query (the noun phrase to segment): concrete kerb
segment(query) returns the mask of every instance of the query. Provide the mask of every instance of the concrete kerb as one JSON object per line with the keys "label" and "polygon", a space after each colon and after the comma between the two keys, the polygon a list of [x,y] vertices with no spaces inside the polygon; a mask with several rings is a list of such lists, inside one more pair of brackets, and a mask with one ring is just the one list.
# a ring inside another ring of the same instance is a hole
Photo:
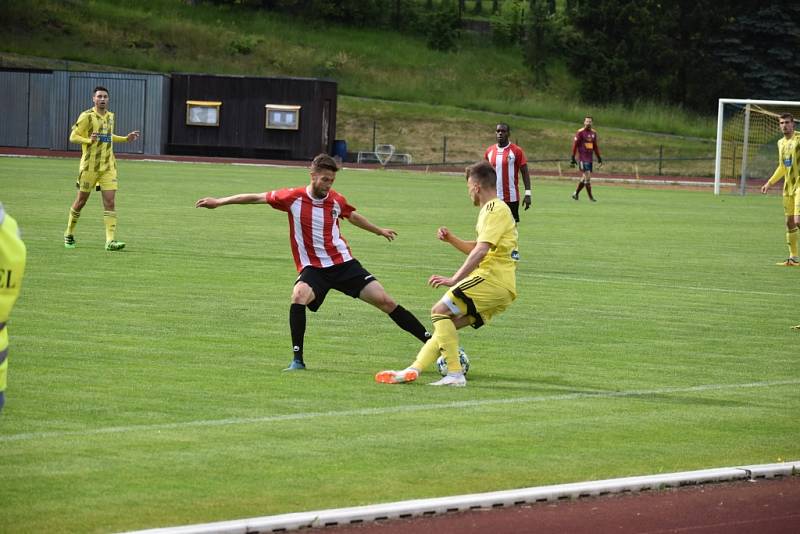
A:
{"label": "concrete kerb", "polygon": [[394,519],[436,515],[453,512],[506,507],[518,505],[647,490],[653,490],[708,483],[792,476],[800,474],[800,460],[780,463],[708,469],[693,471],[564,484],[448,497],[412,500],[381,504],[295,513],[185,526],[152,529],[132,532],[127,534],[244,534],[267,533],[330,526],[354,524]]}

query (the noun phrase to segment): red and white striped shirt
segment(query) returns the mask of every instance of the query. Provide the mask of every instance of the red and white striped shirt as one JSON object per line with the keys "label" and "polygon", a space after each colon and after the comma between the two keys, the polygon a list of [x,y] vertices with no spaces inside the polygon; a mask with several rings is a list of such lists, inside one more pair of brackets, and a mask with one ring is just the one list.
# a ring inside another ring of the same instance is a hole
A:
{"label": "red and white striped shirt", "polygon": [[510,142],[508,145],[502,148],[495,144],[487,148],[484,157],[495,169],[497,176],[497,197],[506,202],[514,202],[519,201],[519,171],[522,165],[527,164],[525,153],[520,147]]}
{"label": "red and white striped shirt", "polygon": [[288,213],[290,242],[293,256],[298,272],[307,266],[322,268],[340,264],[353,259],[349,246],[341,235],[339,227],[339,219],[348,217],[356,209],[349,205],[344,197],[331,189],[324,199],[315,199],[310,196],[306,187],[296,187],[266,192],[266,202],[274,208]]}

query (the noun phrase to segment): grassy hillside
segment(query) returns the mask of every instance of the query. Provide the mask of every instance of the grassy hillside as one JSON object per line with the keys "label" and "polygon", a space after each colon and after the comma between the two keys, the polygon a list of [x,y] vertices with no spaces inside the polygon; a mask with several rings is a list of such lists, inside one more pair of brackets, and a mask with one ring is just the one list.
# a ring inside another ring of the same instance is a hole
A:
{"label": "grassy hillside", "polygon": [[[634,165],[643,173],[657,173],[658,163],[644,161],[658,157],[661,146],[665,158],[692,158],[712,156],[713,121],[674,108],[642,103],[632,108],[586,106],[575,99],[575,82],[562,66],[554,66],[552,85],[545,91],[535,89],[518,50],[494,48],[486,38],[465,32],[457,53],[430,51],[422,38],[378,30],[332,26],[254,10],[206,5],[191,7],[177,0],[96,0],[91,2],[35,0],[25,3],[2,3],[0,10],[3,20],[11,21],[0,28],[0,58],[2,65],[81,70],[101,68],[159,71],[331,77],[339,83],[340,98],[336,137],[347,140],[351,151],[371,149],[374,124],[377,142],[395,144],[399,150],[411,153],[415,162],[441,163],[445,136],[448,162],[473,161],[493,139],[492,128],[499,119],[513,124],[512,140],[519,142],[533,159],[567,158],[572,135],[586,113],[594,115],[610,172],[634,173]],[[668,162],[661,169],[668,174],[711,174],[713,164],[708,160]],[[555,171],[555,161],[534,166]],[[693,137],[689,139],[655,135],[659,133]]]}
{"label": "grassy hillside", "polygon": [[[6,2],[0,7],[5,24],[0,29],[0,49],[9,52],[147,70],[275,75],[326,76],[338,80],[342,94],[438,104],[555,119],[580,120],[587,107],[574,100],[574,83],[563,68],[554,68],[552,88],[545,92],[536,90],[517,50],[496,48],[484,37],[464,33],[458,53],[446,53],[429,50],[421,38],[365,28],[335,26],[258,11],[206,5],[191,7],[177,0],[97,0],[90,2],[43,0],[24,2]],[[676,109],[643,104],[634,110],[611,107],[591,110],[600,122],[615,126],[689,135],[710,136],[711,122]]]}
{"label": "grassy hillside", "polygon": [[[512,126],[511,139],[524,148],[532,169],[549,173],[556,172],[560,166],[563,172],[575,172],[567,166],[573,135],[581,123],[528,117],[498,113],[472,111],[450,106],[378,101],[353,97],[344,97],[339,100],[337,137],[347,140],[350,150],[368,150],[371,146],[374,126],[376,143],[387,143],[395,145],[398,152],[410,152],[415,162],[441,163],[446,138],[446,162],[468,162],[480,157],[487,146],[495,142],[494,128],[497,121],[508,121]],[[599,123],[600,144],[605,160],[604,172],[628,174],[658,174],[659,147],[663,147],[662,173],[666,175],[687,175],[700,176],[713,174],[714,145],[710,140],[691,139],[612,128]]]}

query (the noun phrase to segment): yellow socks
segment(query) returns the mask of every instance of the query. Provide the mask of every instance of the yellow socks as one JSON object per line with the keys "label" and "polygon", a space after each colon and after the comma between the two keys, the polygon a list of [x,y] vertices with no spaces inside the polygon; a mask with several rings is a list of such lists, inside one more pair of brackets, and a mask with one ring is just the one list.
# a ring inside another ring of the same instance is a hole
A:
{"label": "yellow socks", "polygon": [[76,211],[72,208],[70,208],[67,227],[64,234],[65,236],[69,235],[73,235],[75,230],[76,225],[80,216],[80,212]]}
{"label": "yellow socks", "polygon": [[421,371],[427,368],[435,362],[441,352],[445,355],[448,365],[448,371],[460,372],[461,368],[458,356],[458,339],[457,330],[452,320],[448,315],[442,314],[432,314],[431,318],[433,323],[434,329],[433,335],[425,344],[418,354],[415,361],[411,366]]}
{"label": "yellow socks", "polygon": [[105,226],[106,234],[106,243],[114,241],[115,237],[115,233],[117,224],[117,216],[115,211],[103,211],[103,218]]}
{"label": "yellow socks", "polygon": [[798,227],[791,230],[786,233],[787,240],[787,244],[789,248],[790,253],[790,257],[795,258],[798,256]]}

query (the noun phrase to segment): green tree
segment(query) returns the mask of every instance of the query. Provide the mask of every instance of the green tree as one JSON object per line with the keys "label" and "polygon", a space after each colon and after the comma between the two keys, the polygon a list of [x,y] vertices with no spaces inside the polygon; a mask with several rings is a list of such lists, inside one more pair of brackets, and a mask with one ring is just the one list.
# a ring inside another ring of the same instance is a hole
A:
{"label": "green tree", "polygon": [[797,57],[800,49],[800,5],[772,3],[756,7],[744,0],[717,2],[713,0],[678,0],[672,3],[653,0],[610,0],[594,3],[584,0],[573,0],[574,8],[568,14],[575,29],[570,38],[570,68],[581,80],[580,95],[588,101],[601,102],[616,100],[630,102],[640,99],[669,101],[712,114],[716,107],[716,100],[722,96],[782,99],[796,99],[800,80]]}
{"label": "green tree", "polygon": [[449,0],[445,0],[428,18],[427,35],[427,45],[434,50],[449,51],[455,50],[460,33],[460,20],[458,17],[458,9]]}
{"label": "green tree", "polygon": [[571,69],[581,80],[581,96],[588,101],[603,102],[618,100],[630,102],[649,94],[657,98],[664,93],[664,86],[670,84],[673,75],[671,51],[663,27],[667,8],[656,0],[619,0],[602,2],[581,2],[572,15],[576,29],[569,49],[571,53]]}
{"label": "green tree", "polygon": [[512,46],[518,44],[524,35],[524,20],[525,2],[522,0],[507,0],[502,3],[499,14],[493,17],[491,22],[492,32],[492,37],[495,44],[499,46]]}
{"label": "green tree", "polygon": [[553,58],[558,48],[558,33],[556,25],[556,15],[550,11],[550,0],[530,0],[527,30],[523,49],[524,61],[534,75],[534,84],[540,87],[546,86],[549,82],[548,65]]}
{"label": "green tree", "polygon": [[[793,3],[781,4],[776,2],[762,5],[756,9],[742,10],[733,15],[723,33],[711,41],[711,56],[734,73],[744,87],[738,89],[745,91],[741,96],[755,98],[797,100],[800,90],[800,5]],[[739,96],[728,92],[725,96]]]}

